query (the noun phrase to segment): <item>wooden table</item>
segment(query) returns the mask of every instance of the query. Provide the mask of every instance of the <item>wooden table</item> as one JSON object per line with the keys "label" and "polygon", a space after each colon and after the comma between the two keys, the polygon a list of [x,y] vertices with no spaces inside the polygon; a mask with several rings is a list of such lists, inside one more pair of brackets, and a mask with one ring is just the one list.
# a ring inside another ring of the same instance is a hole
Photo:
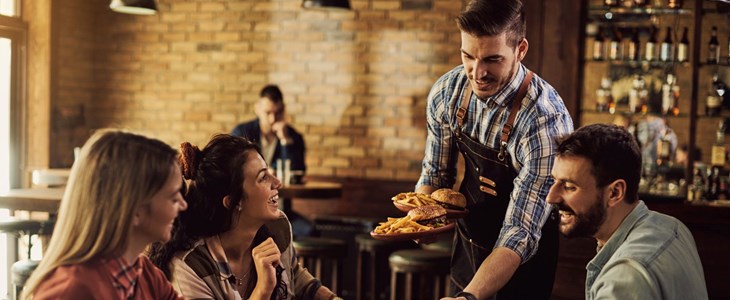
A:
{"label": "wooden table", "polygon": [[340,183],[332,182],[306,182],[303,184],[283,186],[279,188],[279,194],[280,198],[299,198],[322,199],[329,199],[340,198],[342,194],[342,186]]}
{"label": "wooden table", "polygon": [[0,208],[4,208],[12,210],[41,211],[48,212],[57,212],[61,200],[64,192],[64,188],[33,188],[31,189],[12,189],[6,192],[0,192]]}
{"label": "wooden table", "polygon": [[295,236],[299,235],[302,236],[310,235],[314,227],[312,223],[292,210],[292,199],[313,200],[333,200],[340,199],[342,192],[342,184],[334,182],[327,182],[307,181],[303,184],[283,186],[279,188],[279,199],[280,203],[279,208],[289,217]]}

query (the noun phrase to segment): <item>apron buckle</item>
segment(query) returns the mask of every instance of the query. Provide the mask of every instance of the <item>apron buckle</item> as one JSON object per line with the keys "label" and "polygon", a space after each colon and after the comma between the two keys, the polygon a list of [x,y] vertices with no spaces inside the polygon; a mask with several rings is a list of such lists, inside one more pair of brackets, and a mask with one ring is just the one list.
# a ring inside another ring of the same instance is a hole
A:
{"label": "apron buckle", "polygon": [[506,147],[507,149],[507,143],[503,141],[502,141],[500,146],[500,150],[499,151],[498,156],[497,156],[500,161],[504,161],[505,157]]}

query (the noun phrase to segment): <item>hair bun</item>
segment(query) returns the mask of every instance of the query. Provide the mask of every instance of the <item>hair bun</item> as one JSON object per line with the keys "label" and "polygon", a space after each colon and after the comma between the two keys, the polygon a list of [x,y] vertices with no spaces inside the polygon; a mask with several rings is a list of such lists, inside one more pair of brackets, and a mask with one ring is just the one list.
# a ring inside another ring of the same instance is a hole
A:
{"label": "hair bun", "polygon": [[183,142],[180,146],[180,153],[179,162],[181,166],[184,179],[193,179],[198,169],[199,159],[201,152],[198,147],[188,142]]}

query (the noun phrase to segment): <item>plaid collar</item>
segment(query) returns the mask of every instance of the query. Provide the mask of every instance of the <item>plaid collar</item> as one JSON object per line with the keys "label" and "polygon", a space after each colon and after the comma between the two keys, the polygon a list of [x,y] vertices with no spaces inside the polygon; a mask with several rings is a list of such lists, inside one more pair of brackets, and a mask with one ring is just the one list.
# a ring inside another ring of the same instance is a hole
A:
{"label": "plaid collar", "polygon": [[105,260],[103,263],[104,268],[112,275],[113,281],[113,285],[117,294],[123,299],[133,299],[138,280],[142,272],[141,256],[139,257],[131,264],[129,264],[121,257]]}

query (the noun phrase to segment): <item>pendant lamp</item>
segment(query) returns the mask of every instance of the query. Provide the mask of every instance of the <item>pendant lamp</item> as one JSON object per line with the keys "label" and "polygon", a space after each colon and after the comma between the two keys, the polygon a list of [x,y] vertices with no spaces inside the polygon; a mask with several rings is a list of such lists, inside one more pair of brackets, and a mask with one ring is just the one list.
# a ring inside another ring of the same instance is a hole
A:
{"label": "pendant lamp", "polygon": [[349,0],[305,0],[301,3],[303,8],[324,9],[343,9],[347,10],[352,9],[350,5]]}
{"label": "pendant lamp", "polygon": [[157,10],[155,0],[112,0],[109,6],[111,10],[121,13],[141,15],[152,15],[156,14]]}

